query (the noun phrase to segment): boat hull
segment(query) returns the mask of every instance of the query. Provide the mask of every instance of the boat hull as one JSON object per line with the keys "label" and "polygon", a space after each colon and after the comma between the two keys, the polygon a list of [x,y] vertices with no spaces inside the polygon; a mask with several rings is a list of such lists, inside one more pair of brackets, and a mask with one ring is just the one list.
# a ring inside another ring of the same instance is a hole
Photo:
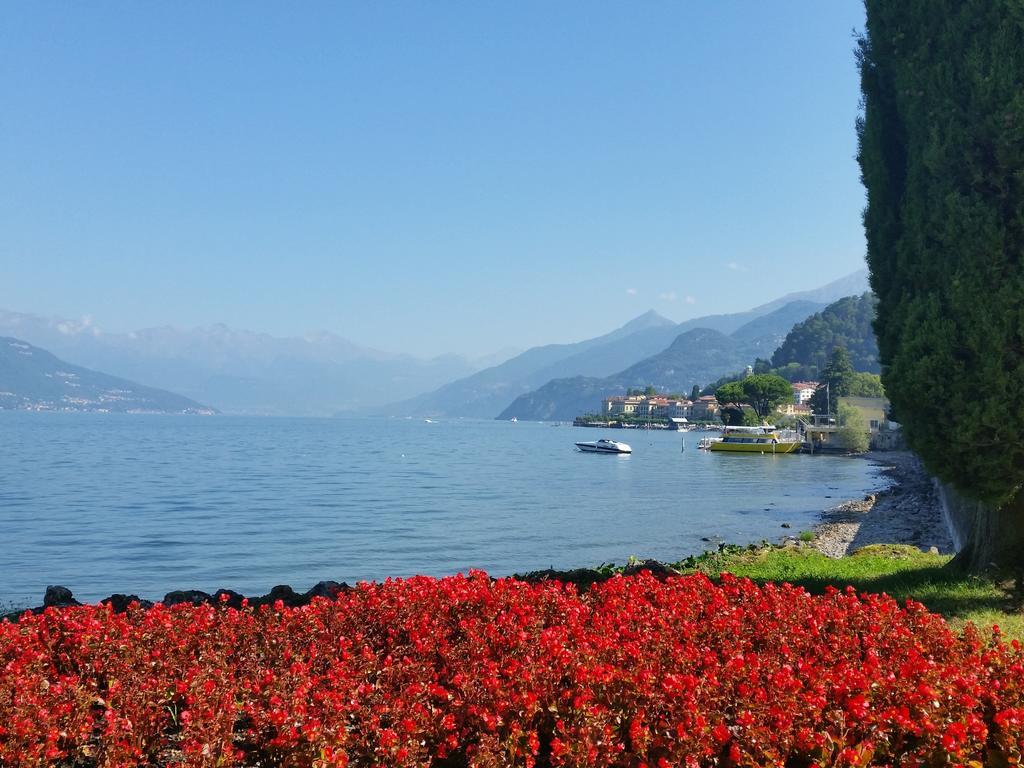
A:
{"label": "boat hull", "polygon": [[713,451],[749,453],[785,454],[798,451],[800,447],[800,442],[787,442],[781,441],[775,444],[767,443],[745,443],[718,441],[710,444],[708,450]]}
{"label": "boat hull", "polygon": [[582,443],[577,443],[576,446],[581,452],[585,452],[609,454],[618,454],[625,455],[631,453],[631,450],[626,450],[615,448],[611,448],[599,447]]}

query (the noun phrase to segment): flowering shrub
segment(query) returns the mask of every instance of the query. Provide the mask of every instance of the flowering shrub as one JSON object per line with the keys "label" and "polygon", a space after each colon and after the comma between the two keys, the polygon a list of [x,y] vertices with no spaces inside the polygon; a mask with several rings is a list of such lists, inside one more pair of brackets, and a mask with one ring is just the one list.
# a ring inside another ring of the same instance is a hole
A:
{"label": "flowering shrub", "polygon": [[440,579],[422,577],[372,584],[300,607],[135,606],[121,615],[102,605],[53,610],[0,625],[0,766],[264,765],[287,766],[626,766],[636,768],[711,766],[812,766],[1016,764],[1024,744],[1024,660],[1019,648],[968,628],[958,635],[917,603],[901,607],[888,597],[834,591],[818,598],[790,585],[760,587],[725,575],[718,585],[701,575],[658,580],[646,573],[612,579],[583,593],[556,582],[534,584],[477,574]]}

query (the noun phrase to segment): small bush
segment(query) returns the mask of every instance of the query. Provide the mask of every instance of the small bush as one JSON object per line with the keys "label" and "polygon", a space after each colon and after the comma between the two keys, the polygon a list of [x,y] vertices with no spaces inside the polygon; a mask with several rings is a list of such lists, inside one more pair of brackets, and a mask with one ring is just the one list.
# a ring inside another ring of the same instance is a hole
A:
{"label": "small bush", "polygon": [[870,441],[870,434],[863,415],[855,408],[844,403],[839,403],[838,412],[840,426],[837,432],[837,439],[841,447],[849,453],[863,453],[869,449]]}

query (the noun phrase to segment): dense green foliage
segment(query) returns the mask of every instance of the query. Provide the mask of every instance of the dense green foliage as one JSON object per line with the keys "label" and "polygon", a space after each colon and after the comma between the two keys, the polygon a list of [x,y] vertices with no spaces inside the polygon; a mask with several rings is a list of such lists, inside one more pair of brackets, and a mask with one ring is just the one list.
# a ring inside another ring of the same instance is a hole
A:
{"label": "dense green foliage", "polygon": [[885,392],[880,375],[863,372],[855,372],[852,376],[849,395],[853,396],[866,397],[885,397]]}
{"label": "dense green foliage", "polygon": [[793,395],[793,389],[789,382],[783,378],[773,374],[754,374],[742,379],[741,386],[747,403],[751,406],[759,418],[765,419],[780,405],[792,399]]}
{"label": "dense green foliage", "polygon": [[724,425],[731,426],[740,426],[750,423],[759,423],[757,416],[751,411],[742,407],[746,402],[746,395],[742,386],[742,380],[727,381],[716,388],[715,395],[721,408],[719,414]]}
{"label": "dense green foliage", "polygon": [[855,374],[849,356],[844,347],[837,347],[832,351],[828,364],[822,372],[819,381],[819,386],[809,402],[813,412],[819,414],[836,413],[838,398],[853,394],[853,384],[855,380]]}
{"label": "dense green foliage", "polygon": [[[742,404],[749,405],[757,419],[755,423],[768,417],[778,406],[792,398],[793,391],[789,382],[778,376],[771,374],[752,374],[739,380],[726,383],[717,388],[716,397],[720,405]],[[737,423],[731,415],[729,424]]]}
{"label": "dense green foliage", "polygon": [[838,409],[838,415],[839,429],[837,435],[838,442],[843,449],[851,453],[863,453],[869,449],[869,430],[865,420],[860,411],[842,402]]}
{"label": "dense green foliage", "polygon": [[795,364],[813,369],[808,378],[816,378],[817,372],[825,366],[834,348],[838,346],[844,347],[850,355],[854,370],[880,373],[877,344],[872,326],[875,313],[875,300],[871,293],[866,293],[861,296],[852,296],[841,299],[831,304],[823,310],[796,324],[773,355],[771,365],[776,369]]}
{"label": "dense green foliage", "polygon": [[779,367],[773,367],[771,361],[758,358],[753,367],[753,373],[771,373],[780,376],[790,382],[816,380],[820,371],[820,367],[816,365],[810,365],[793,362]]}
{"label": "dense green foliage", "polygon": [[908,444],[920,454],[930,470],[974,499],[1024,509],[1020,491],[1024,478],[1024,408],[1020,407],[1024,367],[1024,2],[1016,0],[867,0],[867,27],[859,49],[865,114],[859,125],[859,159],[868,200],[864,216],[873,291],[878,299],[876,328],[886,391],[903,426]]}

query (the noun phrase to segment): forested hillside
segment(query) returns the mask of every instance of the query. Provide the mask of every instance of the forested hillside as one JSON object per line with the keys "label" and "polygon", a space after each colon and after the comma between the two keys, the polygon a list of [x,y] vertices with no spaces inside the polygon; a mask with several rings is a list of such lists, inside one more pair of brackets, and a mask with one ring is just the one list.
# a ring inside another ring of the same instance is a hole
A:
{"label": "forested hillside", "polygon": [[872,324],[875,314],[876,299],[868,292],[862,295],[843,298],[795,325],[772,357],[772,367],[781,368],[792,363],[813,367],[820,371],[825,367],[834,348],[843,347],[848,351],[854,369],[861,372],[880,373],[879,355],[877,343]]}

